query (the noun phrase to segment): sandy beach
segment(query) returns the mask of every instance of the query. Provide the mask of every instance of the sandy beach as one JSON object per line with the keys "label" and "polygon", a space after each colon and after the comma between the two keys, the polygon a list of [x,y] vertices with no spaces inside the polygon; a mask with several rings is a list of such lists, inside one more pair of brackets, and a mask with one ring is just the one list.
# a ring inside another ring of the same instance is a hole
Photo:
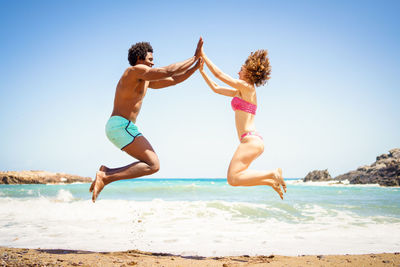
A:
{"label": "sandy beach", "polygon": [[314,255],[290,256],[269,255],[265,256],[256,256],[214,257],[182,256],[163,253],[151,253],[134,250],[119,252],[98,252],[71,250],[55,249],[29,249],[0,247],[0,265],[3,266],[161,266],[170,267],[177,266],[216,266],[220,267],[241,266],[400,266],[400,253],[365,254],[361,255]]}

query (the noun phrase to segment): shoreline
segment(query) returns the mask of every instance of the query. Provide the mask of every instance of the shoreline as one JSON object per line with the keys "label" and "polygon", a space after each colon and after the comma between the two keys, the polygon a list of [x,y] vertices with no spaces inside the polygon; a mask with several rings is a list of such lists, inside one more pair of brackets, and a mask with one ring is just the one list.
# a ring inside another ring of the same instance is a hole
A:
{"label": "shoreline", "polygon": [[0,246],[0,264],[7,266],[31,266],[35,265],[56,266],[163,266],[167,267],[178,266],[217,266],[221,267],[240,266],[274,266],[337,266],[396,266],[400,265],[400,252],[390,253],[353,254],[339,255],[310,255],[290,256],[270,255],[248,256],[246,255],[240,256],[211,257],[174,255],[167,253],[155,253],[132,250],[116,252],[97,252],[77,250],[51,249],[32,249],[5,247]]}

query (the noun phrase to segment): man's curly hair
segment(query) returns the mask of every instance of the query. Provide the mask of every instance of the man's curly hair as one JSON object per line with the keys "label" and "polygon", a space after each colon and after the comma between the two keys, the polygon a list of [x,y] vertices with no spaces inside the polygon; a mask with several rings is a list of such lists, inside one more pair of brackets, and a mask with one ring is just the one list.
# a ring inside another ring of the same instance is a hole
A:
{"label": "man's curly hair", "polygon": [[252,52],[245,62],[244,67],[246,69],[247,77],[250,81],[256,85],[257,87],[263,85],[270,79],[271,69],[270,63],[268,57],[267,58],[268,53],[267,50],[257,50],[256,52]]}
{"label": "man's curly hair", "polygon": [[131,66],[132,66],[136,65],[137,59],[144,60],[147,54],[147,52],[149,52],[153,53],[153,49],[149,42],[139,42],[131,46],[128,53],[128,60]]}

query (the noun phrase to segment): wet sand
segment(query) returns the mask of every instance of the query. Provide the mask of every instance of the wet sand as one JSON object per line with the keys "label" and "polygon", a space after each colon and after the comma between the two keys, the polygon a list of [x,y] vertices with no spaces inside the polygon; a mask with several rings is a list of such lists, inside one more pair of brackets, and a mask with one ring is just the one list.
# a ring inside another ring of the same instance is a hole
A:
{"label": "wet sand", "polygon": [[400,253],[367,254],[361,255],[320,255],[286,256],[271,255],[265,256],[253,256],[211,257],[183,256],[161,253],[151,253],[134,250],[119,252],[96,252],[72,250],[52,249],[27,249],[0,247],[0,266],[150,266],[180,267],[189,266],[216,266],[220,267],[247,266],[400,266]]}

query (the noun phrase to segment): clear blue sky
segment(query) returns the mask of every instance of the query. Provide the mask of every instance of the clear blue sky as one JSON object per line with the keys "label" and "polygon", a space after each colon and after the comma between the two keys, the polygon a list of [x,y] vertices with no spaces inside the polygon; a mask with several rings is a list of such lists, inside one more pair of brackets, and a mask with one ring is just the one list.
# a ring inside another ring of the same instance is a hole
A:
{"label": "clear blue sky", "polygon": [[[257,89],[259,107],[256,119],[257,130],[264,136],[266,151],[251,167],[261,169],[283,168],[285,177],[303,177],[313,169],[327,169],[335,176],[373,162],[376,156],[400,145],[400,34],[400,1],[199,1],[111,1],[2,1],[0,3],[0,170],[43,170],[93,176],[100,163],[114,168],[130,163],[132,159],[112,145],[105,136],[104,126],[111,113],[116,84],[128,64],[127,51],[132,44],[141,41],[150,41],[153,47],[156,66],[163,66],[192,56],[199,36],[203,36],[205,53],[224,71],[234,77],[250,52],[259,49],[268,49],[272,68],[272,77],[268,85]],[[228,98],[212,93],[199,74],[195,74],[181,85],[160,90],[149,90],[136,124],[153,145],[161,160],[161,171],[152,177],[225,177],[229,162],[238,143],[235,131],[234,116]]]}

